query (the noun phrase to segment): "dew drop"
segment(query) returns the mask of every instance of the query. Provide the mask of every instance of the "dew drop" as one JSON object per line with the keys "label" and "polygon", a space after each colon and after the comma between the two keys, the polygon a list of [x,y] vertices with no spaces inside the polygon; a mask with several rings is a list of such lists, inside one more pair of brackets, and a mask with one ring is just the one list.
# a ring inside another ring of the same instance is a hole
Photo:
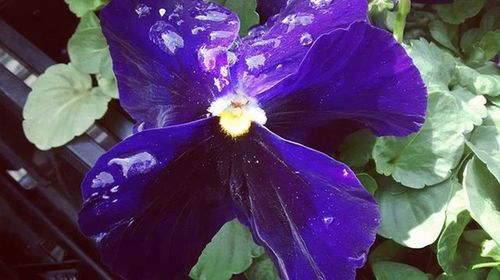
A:
{"label": "dew drop", "polygon": [[165,52],[175,55],[177,50],[184,47],[184,39],[180,35],[175,32],[175,27],[169,24],[164,21],[158,21],[150,28],[149,35],[150,40],[156,45]]}
{"label": "dew drop", "polygon": [[159,11],[158,10],[160,16],[163,17],[166,13],[166,9],[162,8],[160,8]]}
{"label": "dew drop", "polygon": [[310,2],[314,7],[318,8],[322,8],[326,6],[331,4],[334,1],[332,0],[310,0]]}
{"label": "dew drop", "polygon": [[105,186],[114,182],[114,178],[113,177],[110,173],[106,172],[100,172],[92,181],[91,189],[92,188],[100,188]]}
{"label": "dew drop", "polygon": [[328,217],[323,217],[322,220],[325,225],[329,225],[333,222],[334,218],[331,216],[326,216]]}
{"label": "dew drop", "polygon": [[309,33],[303,33],[301,36],[300,40],[300,44],[303,46],[307,46],[311,44],[312,44],[313,40],[312,35]]}
{"label": "dew drop", "polygon": [[144,4],[138,4],[135,9],[135,11],[137,14],[139,18],[144,17],[150,15],[152,8]]}
{"label": "dew drop", "polygon": [[115,186],[112,188],[110,190],[111,193],[115,193],[118,192],[119,186],[118,184],[117,186]]}
{"label": "dew drop", "polygon": [[108,166],[115,164],[120,166],[122,170],[123,175],[127,178],[131,174],[141,174],[149,172],[157,163],[156,157],[147,152],[142,152],[132,156],[124,158],[116,158],[109,161]]}

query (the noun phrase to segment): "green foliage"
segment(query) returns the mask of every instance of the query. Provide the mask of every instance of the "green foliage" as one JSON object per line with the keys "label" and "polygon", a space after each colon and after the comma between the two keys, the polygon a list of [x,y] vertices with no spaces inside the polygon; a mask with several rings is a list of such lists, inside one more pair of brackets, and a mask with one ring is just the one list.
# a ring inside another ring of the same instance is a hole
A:
{"label": "green foliage", "polygon": [[479,13],[485,2],[485,0],[454,0],[453,4],[443,5],[435,5],[434,8],[437,12],[440,17],[446,22],[452,24],[458,24],[462,23],[467,19],[472,17]]}
{"label": "green foliage", "polygon": [[212,1],[225,6],[229,9],[237,14],[240,20],[240,36],[245,36],[250,28],[255,25],[259,24],[259,15],[256,11],[257,5],[257,0],[244,0],[246,1],[238,0],[210,0]]}
{"label": "green foliage", "polygon": [[375,196],[379,204],[382,218],[379,234],[398,243],[411,248],[421,248],[431,244],[437,239],[445,222],[445,213],[450,194],[456,182],[451,180],[447,180],[440,184],[419,190],[409,189],[397,183],[386,177],[379,179],[379,183],[380,187],[376,193]]}
{"label": "green foliage", "polygon": [[416,268],[402,263],[390,262],[383,261],[373,264],[373,271],[377,280],[399,280],[403,279],[408,280],[429,280],[425,273]]}
{"label": "green foliage", "polygon": [[103,116],[107,109],[107,105],[111,98],[110,96],[105,94],[101,88],[92,88],[92,82],[90,76],[76,69],[72,65],[58,64],[51,67],[42,75],[37,80],[33,86],[24,109],[23,114],[24,119],[23,126],[26,137],[40,149],[45,150],[63,145],[68,142],[76,136],[83,134],[95,121]]}
{"label": "green foliage", "polygon": [[100,8],[101,8],[106,5],[109,1],[110,0],[65,0],[65,2],[69,5],[69,9],[75,14],[79,17],[81,17],[88,13],[88,12],[95,11]]}
{"label": "green foliage", "polygon": [[[189,276],[194,279],[206,280],[215,279],[230,279],[232,275],[242,273],[251,267],[253,258],[257,258],[264,255],[264,249],[253,242],[251,234],[247,227],[241,224],[236,219],[225,224],[213,238],[211,242],[206,247],[199,258],[198,262],[192,269]],[[256,264],[249,273],[250,275],[269,274],[271,273],[268,267],[266,269],[265,259],[260,259],[261,263]]]}
{"label": "green foliage", "polygon": [[280,280],[278,273],[275,268],[274,264],[269,257],[265,253],[263,255],[255,259],[251,266],[244,273],[245,277],[249,280]]}
{"label": "green foliage", "polygon": [[395,137],[382,137],[377,140],[373,150],[373,157],[375,161],[377,172],[387,176],[391,175],[396,181],[408,187],[415,188],[421,188],[442,182],[450,176],[452,170],[458,163],[463,153],[464,141],[463,133],[464,127],[461,121],[462,116],[455,98],[449,94],[433,93],[429,95],[428,111],[425,124],[419,132],[403,138]]}
{"label": "green foliage", "polygon": [[99,19],[97,17],[92,11],[83,16],[75,32],[68,42],[68,51],[72,64],[81,71],[91,74],[100,74],[107,79],[114,79],[114,75],[112,71],[111,56],[110,58],[109,48],[100,27]]}
{"label": "green foliage", "polygon": [[346,137],[346,138],[339,148],[340,154],[340,160],[345,163],[352,167],[362,167],[366,165],[371,158],[371,154],[376,138],[369,130],[365,129],[356,132]]}
{"label": "green foliage", "polygon": [[500,182],[490,173],[485,164],[476,158],[472,158],[466,166],[464,173],[464,188],[467,195],[469,210],[473,219],[480,224],[485,231],[500,245]]}

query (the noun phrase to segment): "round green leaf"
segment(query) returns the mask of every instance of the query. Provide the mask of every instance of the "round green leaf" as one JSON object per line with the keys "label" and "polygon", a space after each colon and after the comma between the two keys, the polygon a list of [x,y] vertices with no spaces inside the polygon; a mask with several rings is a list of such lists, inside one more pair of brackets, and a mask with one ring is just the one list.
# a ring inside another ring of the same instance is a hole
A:
{"label": "round green leaf", "polygon": [[213,238],[203,251],[196,264],[192,269],[189,275],[192,279],[201,280],[219,279],[221,280],[230,279],[232,275],[242,273],[250,267],[252,263],[252,259],[264,255],[264,249],[254,243],[250,232],[247,227],[235,220],[226,223]]}
{"label": "round green leaf", "polygon": [[373,177],[368,174],[364,173],[360,173],[356,175],[359,180],[368,192],[369,192],[373,195],[376,191],[378,189],[378,185],[376,181]]}
{"label": "round green leaf", "polygon": [[454,0],[453,4],[443,5],[435,5],[434,8],[438,13],[441,18],[446,22],[452,24],[458,24],[463,23],[466,19],[474,16],[479,13],[479,12],[484,5],[485,0]]}
{"label": "round green leaf", "polygon": [[70,65],[58,64],[48,68],[46,72],[37,79],[33,86],[24,109],[23,114],[24,119],[23,126],[26,137],[40,149],[45,150],[55,147],[61,146],[67,143],[76,136],[83,134],[94,122],[105,114],[110,97],[103,94],[100,90],[92,89],[91,77],[87,74],[81,72]]}
{"label": "round green leaf", "polygon": [[366,165],[371,158],[372,149],[375,142],[376,138],[368,129],[364,129],[356,132],[346,137],[346,138],[339,148],[340,156],[340,160],[345,163],[352,167],[362,167]]}
{"label": "round green leaf", "polygon": [[484,230],[500,245],[500,183],[488,170],[485,164],[476,158],[472,158],[468,163],[465,169],[463,183],[467,196],[469,208],[472,218],[481,225]]}
{"label": "round green leaf", "polygon": [[454,184],[450,179],[444,182],[435,186],[427,187],[421,190],[408,189],[386,177],[379,180],[379,188],[375,195],[380,206],[381,218],[381,226],[379,232],[382,236],[393,240],[398,243],[411,248],[421,248],[434,243],[437,239],[445,221],[445,212],[450,193]]}
{"label": "round green leaf", "polygon": [[500,108],[493,106],[488,107],[488,117],[484,120],[483,125],[475,129],[467,142],[467,144],[478,158],[486,164],[489,171],[500,181]]}
{"label": "round green leaf", "polygon": [[241,37],[245,36],[250,28],[258,24],[259,24],[259,15],[256,11],[257,7],[257,0],[210,0],[213,2],[223,5],[238,15],[240,22],[240,31],[239,33]]}
{"label": "round green leaf", "polygon": [[409,280],[429,280],[425,273],[414,267],[401,263],[381,261],[376,263],[372,266],[375,277],[378,280],[402,280],[400,279]]}
{"label": "round green leaf", "polygon": [[465,192],[462,189],[457,191],[451,199],[446,210],[446,220],[444,228],[439,238],[437,245],[437,256],[438,262],[445,272],[449,275],[454,275],[458,274],[466,269],[470,268],[467,263],[466,256],[458,249],[460,237],[470,220],[470,216],[467,207]]}
{"label": "round green leaf", "polygon": [[462,122],[463,116],[454,97],[448,94],[435,93],[429,95],[427,117],[425,124],[419,132],[403,138],[395,137],[382,137],[377,139],[373,152],[377,172],[388,176],[390,175],[397,181],[408,187],[415,188],[421,188],[442,182],[450,176],[453,168],[459,163],[464,147],[464,139],[463,135],[464,127]]}
{"label": "round green leaf", "polygon": [[94,13],[87,13],[82,19],[76,31],[68,42],[68,51],[72,64],[81,71],[91,74],[99,74],[108,79],[113,79],[111,59],[108,45],[101,30],[101,28],[98,20]]}
{"label": "round green leaf", "polygon": [[478,126],[482,124],[483,120],[487,115],[487,110],[485,105],[487,101],[485,97],[479,95],[475,95],[469,91],[460,87],[458,87],[450,93],[457,99],[462,114],[461,116],[463,121],[464,127],[464,132],[467,133],[471,132],[473,130],[474,126]]}

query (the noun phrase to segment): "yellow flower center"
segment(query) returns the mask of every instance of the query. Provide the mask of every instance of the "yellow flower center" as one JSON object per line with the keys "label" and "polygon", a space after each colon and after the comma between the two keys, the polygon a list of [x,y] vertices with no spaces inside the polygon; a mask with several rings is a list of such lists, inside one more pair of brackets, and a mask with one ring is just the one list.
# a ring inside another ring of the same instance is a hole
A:
{"label": "yellow flower center", "polygon": [[223,132],[231,137],[236,138],[249,132],[252,122],[256,122],[263,125],[267,120],[265,113],[262,109],[257,106],[256,102],[245,96],[241,95],[234,95],[230,96],[225,96],[220,98],[213,102],[208,110],[213,116],[219,116],[219,123]]}

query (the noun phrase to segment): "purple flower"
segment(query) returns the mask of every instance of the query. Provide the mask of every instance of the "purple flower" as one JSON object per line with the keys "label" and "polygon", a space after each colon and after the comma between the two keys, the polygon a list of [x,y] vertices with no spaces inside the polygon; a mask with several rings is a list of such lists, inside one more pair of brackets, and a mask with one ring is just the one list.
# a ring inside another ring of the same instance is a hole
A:
{"label": "purple flower", "polygon": [[402,47],[386,32],[366,24],[366,0],[328,0],[292,1],[277,15],[242,39],[238,38],[239,23],[237,16],[216,4],[193,0],[174,1],[166,0],[113,0],[101,13],[103,29],[109,43],[123,107],[140,123],[137,133],[123,141],[100,158],[83,182],[84,205],[79,220],[82,231],[98,241],[103,261],[126,279],[185,279],[205,246],[224,223],[237,218],[251,229],[255,241],[264,246],[278,268],[283,279],[354,279],[356,269],[364,265],[369,247],[374,241],[379,222],[378,206],[348,167],[326,155],[303,145],[332,148],[324,144],[345,131],[368,126],[375,134],[404,136],[418,130],[424,122],[427,94],[420,75]]}

